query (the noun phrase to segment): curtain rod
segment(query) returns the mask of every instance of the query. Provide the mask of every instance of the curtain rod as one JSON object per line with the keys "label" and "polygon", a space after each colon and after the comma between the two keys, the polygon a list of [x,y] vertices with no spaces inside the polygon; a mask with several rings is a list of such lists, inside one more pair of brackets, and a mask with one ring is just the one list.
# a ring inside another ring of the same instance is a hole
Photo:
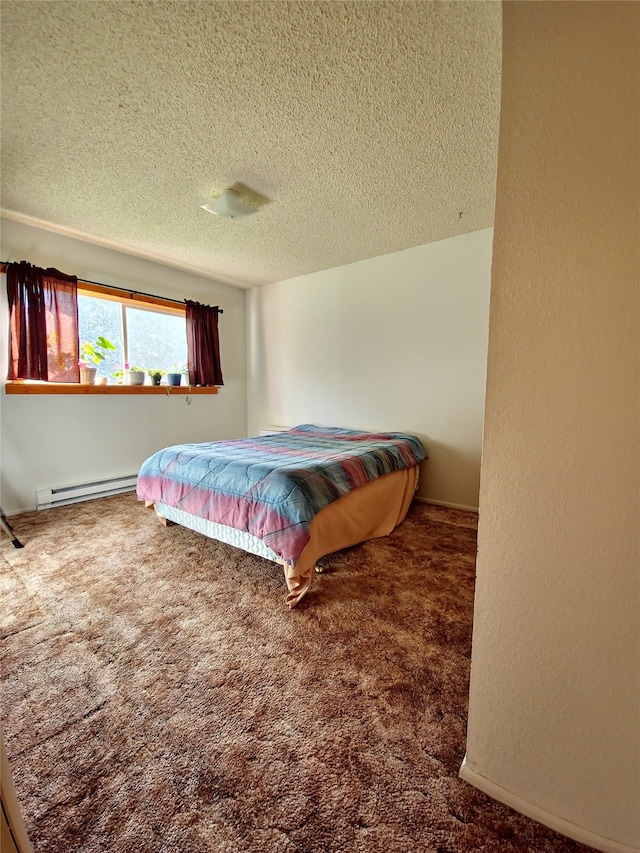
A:
{"label": "curtain rod", "polygon": [[[97,286],[120,291],[131,294],[133,296],[137,295],[151,297],[149,298],[159,299],[179,305],[184,305],[184,300],[178,300],[165,297],[160,297],[154,294],[130,289],[114,285],[110,285],[86,279],[78,279],[78,283],[92,284]],[[1,271],[6,274],[8,265],[13,262],[0,261]],[[218,313],[223,314],[224,310],[218,307]]]}

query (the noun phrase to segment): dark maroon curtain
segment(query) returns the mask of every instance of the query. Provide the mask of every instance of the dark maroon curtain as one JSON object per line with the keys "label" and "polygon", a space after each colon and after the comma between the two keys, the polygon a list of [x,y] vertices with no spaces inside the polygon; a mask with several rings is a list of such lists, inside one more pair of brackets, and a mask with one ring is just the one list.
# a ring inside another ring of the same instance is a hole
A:
{"label": "dark maroon curtain", "polygon": [[191,385],[214,386],[224,385],[220,360],[218,325],[219,308],[200,304],[196,302],[185,300],[186,310],[186,323],[187,345],[189,372],[189,381]]}
{"label": "dark maroon curtain", "polygon": [[52,268],[44,270],[24,262],[7,264],[7,288],[10,316],[10,355],[8,379],[35,379],[56,382],[79,382],[79,355],[77,289],[77,277],[66,275]]}

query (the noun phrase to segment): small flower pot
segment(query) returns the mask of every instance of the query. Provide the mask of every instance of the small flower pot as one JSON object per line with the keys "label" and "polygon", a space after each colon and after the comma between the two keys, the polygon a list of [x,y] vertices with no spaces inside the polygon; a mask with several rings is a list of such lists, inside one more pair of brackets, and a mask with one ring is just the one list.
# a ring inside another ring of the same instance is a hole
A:
{"label": "small flower pot", "polygon": [[170,386],[181,386],[182,374],[178,373],[167,373],[167,384]]}
{"label": "small flower pot", "polygon": [[80,367],[80,383],[86,385],[94,385],[96,378],[97,368],[93,367]]}
{"label": "small flower pot", "polygon": [[162,375],[158,373],[150,373],[151,382],[153,386],[158,386],[162,383],[161,382]]}
{"label": "small flower pot", "polygon": [[145,371],[129,371],[129,385],[143,385],[145,381]]}

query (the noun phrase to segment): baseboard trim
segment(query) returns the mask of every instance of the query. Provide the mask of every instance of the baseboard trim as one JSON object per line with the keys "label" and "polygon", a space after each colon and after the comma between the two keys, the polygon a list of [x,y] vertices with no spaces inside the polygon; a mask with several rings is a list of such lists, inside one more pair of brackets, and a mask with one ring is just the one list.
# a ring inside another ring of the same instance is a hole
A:
{"label": "baseboard trim", "polygon": [[416,500],[423,503],[457,509],[478,513],[480,508],[449,502],[436,500],[417,495],[416,494],[415,499]]}
{"label": "baseboard trim", "polygon": [[9,512],[3,507],[6,517],[10,518],[30,512],[37,511],[35,504],[30,506],[16,509],[12,508]]}
{"label": "baseboard trim", "polygon": [[460,778],[467,782],[492,798],[508,806],[518,812],[559,833],[571,839],[605,853],[640,853],[640,848],[630,846],[596,834],[527,801],[488,779],[470,768],[467,763],[465,754],[459,773]]}

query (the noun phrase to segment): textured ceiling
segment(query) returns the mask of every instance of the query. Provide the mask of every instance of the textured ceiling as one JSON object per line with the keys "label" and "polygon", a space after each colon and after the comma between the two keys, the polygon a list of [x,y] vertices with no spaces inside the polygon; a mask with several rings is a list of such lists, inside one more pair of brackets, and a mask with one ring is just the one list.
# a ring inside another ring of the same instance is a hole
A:
{"label": "textured ceiling", "polygon": [[[499,110],[501,14],[500,2],[378,1],[206,2],[41,2],[1,0],[2,214],[243,287],[258,285],[337,266],[488,227],[493,223]],[[231,222],[200,209],[224,188],[247,186],[268,202],[247,219]]]}

